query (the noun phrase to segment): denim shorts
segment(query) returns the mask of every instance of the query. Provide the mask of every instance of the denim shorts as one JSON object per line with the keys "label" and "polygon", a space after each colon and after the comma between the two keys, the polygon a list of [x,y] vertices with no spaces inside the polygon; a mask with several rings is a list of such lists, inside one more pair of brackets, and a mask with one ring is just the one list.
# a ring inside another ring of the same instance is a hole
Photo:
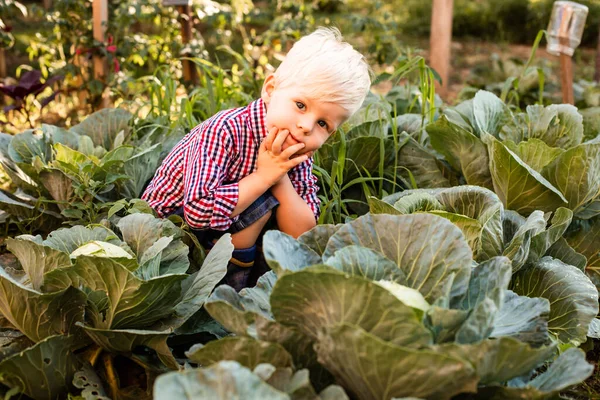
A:
{"label": "denim shorts", "polygon": [[[249,207],[239,214],[238,218],[226,231],[220,231],[211,229],[201,230],[192,230],[199,240],[202,245],[206,246],[214,240],[220,238],[223,234],[228,233],[234,234],[250,226],[267,214],[279,204],[278,200],[271,194],[270,190],[269,190],[257,198]],[[177,215],[184,219],[183,205],[170,215]]]}

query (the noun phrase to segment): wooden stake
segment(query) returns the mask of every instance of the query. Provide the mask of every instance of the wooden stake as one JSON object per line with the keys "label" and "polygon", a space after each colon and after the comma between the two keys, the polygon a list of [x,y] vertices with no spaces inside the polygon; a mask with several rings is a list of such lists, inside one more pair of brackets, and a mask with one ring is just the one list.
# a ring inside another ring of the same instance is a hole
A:
{"label": "wooden stake", "polygon": [[430,66],[437,71],[442,79],[442,86],[436,82],[436,88],[438,92],[442,97],[447,94],[448,86],[450,63],[452,31],[453,7],[453,0],[433,0],[430,41]]}
{"label": "wooden stake", "polygon": [[[563,103],[575,105],[574,97],[573,82],[573,71],[572,60],[571,56],[560,53],[561,79],[561,86],[563,99]],[[561,42],[564,40],[567,44],[569,39],[564,39],[560,38]]]}
{"label": "wooden stake", "polygon": [[45,9],[48,10],[52,7],[52,2],[53,4],[52,0],[43,0],[43,4]]}
{"label": "wooden stake", "polygon": [[594,79],[597,83],[600,82],[600,28],[599,31],[597,46],[596,55],[595,70]]}
{"label": "wooden stake", "polygon": [[[192,25],[191,21],[192,17],[190,5],[182,5],[177,7],[180,17],[181,30],[182,38],[182,43],[186,44],[190,42],[192,37]],[[196,71],[192,62],[188,60],[182,60],[183,76],[184,80],[188,82],[192,82],[197,83],[197,78]]]}
{"label": "wooden stake", "polygon": [[5,50],[4,48],[0,48],[0,78],[5,78],[7,75],[7,70],[5,54]]}
{"label": "wooden stake", "polygon": [[[108,20],[108,7],[107,0],[93,0],[93,35],[95,40],[101,43],[105,43],[105,36]],[[107,68],[106,58],[100,55],[94,55],[93,59],[94,61],[94,78],[105,83]],[[105,91],[102,96],[102,101],[101,108],[105,108],[109,106],[109,100],[107,92]]]}

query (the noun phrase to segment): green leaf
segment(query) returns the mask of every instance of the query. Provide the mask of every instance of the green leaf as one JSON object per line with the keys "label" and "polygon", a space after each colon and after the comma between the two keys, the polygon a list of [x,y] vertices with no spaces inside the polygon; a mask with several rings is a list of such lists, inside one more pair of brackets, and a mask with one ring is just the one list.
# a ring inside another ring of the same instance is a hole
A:
{"label": "green leaf", "polygon": [[550,319],[548,325],[549,330],[563,343],[571,343],[577,346],[585,341],[589,325],[598,313],[598,291],[586,275],[577,268],[550,257],[544,257],[535,264],[513,276],[512,288],[516,293],[531,297],[542,297],[548,299],[550,303]]}
{"label": "green leaf", "polygon": [[50,233],[43,244],[65,253],[70,254],[78,248],[91,241],[98,241],[107,242],[118,246],[130,251],[127,245],[120,240],[115,233],[104,227],[97,226],[92,228],[88,228],[79,225],[71,228],[64,228],[56,230]]}
{"label": "green leaf", "polygon": [[202,399],[229,400],[235,398],[253,400],[289,400],[290,396],[273,388],[248,369],[233,361],[222,361],[208,368],[192,369],[180,372],[173,372],[161,375],[156,380],[154,386],[154,398],[157,400]]}
{"label": "green leaf", "polygon": [[566,239],[568,243],[573,249],[587,258],[586,272],[597,286],[600,286],[600,241],[597,240],[600,235],[600,217],[596,217],[586,221],[577,221],[577,224],[570,231],[565,234]]}
{"label": "green leaf", "polygon": [[432,195],[419,190],[415,190],[408,194],[400,198],[397,202],[394,203],[394,208],[400,211],[401,214],[409,214],[417,212],[444,211],[445,209],[443,205]]}
{"label": "green leaf", "polygon": [[404,214],[393,206],[373,196],[368,197],[369,210],[371,214],[384,214],[399,215]]}
{"label": "green leaf", "polygon": [[505,146],[516,154],[523,162],[536,171],[541,173],[543,168],[565,151],[563,149],[549,146],[544,142],[538,139],[530,139],[527,141],[521,142],[517,145],[511,141],[507,141],[503,142]]}
{"label": "green leaf", "polygon": [[325,249],[328,241],[331,236],[339,229],[344,225],[340,224],[335,225],[331,224],[323,224],[315,226],[315,227],[299,236],[297,240],[301,243],[307,246],[317,253],[320,256],[322,256]]}
{"label": "green leaf", "polygon": [[202,345],[202,344],[194,346],[185,354],[191,361],[197,363],[201,366],[209,366],[222,360],[230,360],[239,362],[244,367],[254,369],[258,364],[267,363],[277,367],[292,367],[292,359],[289,353],[279,344],[266,342],[243,336],[237,337],[228,337]]}
{"label": "green leaf", "polygon": [[348,323],[359,326],[374,335],[400,345],[417,347],[431,342],[431,335],[421,323],[422,311],[407,306],[386,289],[370,281],[360,277],[350,277],[329,268],[317,268],[313,267],[279,277],[271,294],[271,306],[274,317],[279,323],[293,327],[316,339],[320,332],[327,331],[337,325]]}
{"label": "green leaf", "polygon": [[572,265],[585,272],[585,270],[587,263],[587,258],[583,255],[575,251],[568,243],[564,237],[560,237],[558,241],[553,244],[544,254],[560,260],[566,264]]}
{"label": "green leaf", "polygon": [[437,152],[441,153],[452,167],[457,171],[461,172],[466,181],[469,185],[476,185],[492,189],[492,181],[489,168],[489,160],[486,148],[482,141],[472,133],[451,122],[443,115],[439,120],[434,123],[427,126],[427,131],[430,136],[431,141],[431,145]]}
{"label": "green leaf", "polygon": [[370,249],[354,245],[350,245],[339,250],[331,257],[329,257],[324,263],[337,269],[351,276],[360,276],[370,280],[377,281],[384,280],[402,283],[406,281],[406,275],[396,264],[382,255]]}
{"label": "green leaf", "polygon": [[8,153],[10,157],[14,162],[19,163],[31,164],[37,156],[44,162],[50,159],[51,151],[50,144],[45,139],[41,130],[27,130],[14,136],[13,137],[8,147]]}
{"label": "green leaf", "polygon": [[512,122],[513,117],[508,107],[495,95],[489,91],[479,90],[473,100],[473,110],[474,126],[480,137],[485,133],[498,137],[502,128]]}
{"label": "green leaf", "polygon": [[70,207],[71,203],[75,200],[73,185],[73,181],[61,171],[56,169],[48,169],[40,173],[40,179],[43,185],[57,203],[58,208],[63,211]]}
{"label": "green leaf", "polygon": [[271,268],[279,275],[287,271],[298,271],[306,267],[322,263],[321,257],[309,247],[287,234],[277,230],[272,230],[265,233],[263,240],[263,249],[265,258]]}
{"label": "green leaf", "polygon": [[131,130],[129,123],[133,116],[131,113],[123,109],[103,109],[88,116],[84,121],[77,125],[73,126],[70,130],[81,135],[89,136],[96,146],[101,146],[107,149],[113,148],[114,142],[122,130],[126,139],[129,137]]}
{"label": "green leaf", "polygon": [[450,180],[441,172],[439,161],[427,150],[406,133],[402,133],[398,135],[398,141],[404,144],[398,152],[397,168],[400,175],[409,182],[411,178],[406,170],[410,171],[416,182],[418,188],[423,188],[446,187],[452,186]]}
{"label": "green leaf", "polygon": [[554,186],[563,193],[568,202],[569,208],[577,215],[578,212],[585,210],[586,206],[595,201],[600,199],[600,161],[600,143],[584,144],[569,149],[560,155],[550,164],[543,169],[542,174]]}
{"label": "green leaf", "polygon": [[433,348],[440,353],[449,355],[459,359],[468,360],[474,367],[477,374],[480,378],[479,385],[500,384],[514,378],[526,375],[552,357],[556,351],[556,346],[533,348],[528,344],[508,336],[492,340],[488,339],[474,344],[466,345],[448,344]]}
{"label": "green leaf", "polygon": [[6,239],[7,249],[16,256],[27,275],[29,283],[34,290],[39,292],[44,284],[44,274],[57,268],[71,266],[71,261],[69,255],[47,246],[36,243],[27,236],[24,235],[13,238]]}
{"label": "green leaf", "polygon": [[67,334],[71,331],[75,322],[82,320],[86,298],[81,291],[72,286],[60,291],[45,294],[26,287],[14,280],[4,269],[0,268],[0,313],[14,326],[34,342],[38,342],[50,336]]}
{"label": "green leaf", "polygon": [[600,132],[600,107],[593,107],[585,109],[579,110],[579,112],[582,116],[583,120],[583,141],[591,140],[596,138]]}
{"label": "green leaf", "polygon": [[504,239],[507,244],[502,254],[512,260],[513,267],[513,272],[516,272],[522,268],[528,260],[532,239],[536,235],[543,233],[546,227],[546,220],[542,211],[534,211],[526,220],[517,213],[513,211],[505,211],[503,217]]}
{"label": "green leaf", "polygon": [[548,322],[550,310],[550,304],[547,299],[538,297],[532,298],[525,296],[520,296],[513,292],[508,290],[505,295],[504,301],[496,318],[492,332],[490,336],[494,338],[508,337],[512,337],[522,342],[528,343],[535,347],[538,347],[548,342]]}
{"label": "green leaf", "polygon": [[378,400],[386,398],[409,396],[428,398],[450,399],[455,394],[466,392],[475,392],[478,378],[468,362],[452,356],[426,349],[420,350],[397,346],[381,339],[357,327],[349,325],[342,325],[334,328],[329,332],[321,335],[317,347],[319,359],[333,374],[341,385],[355,398],[366,400]]}
{"label": "green leaf", "polygon": [[458,296],[466,292],[471,269],[472,258],[471,250],[465,240],[461,231],[449,221],[433,215],[419,214],[395,216],[382,214],[380,215],[366,215],[344,225],[330,238],[323,257],[327,259],[340,249],[350,245],[357,245],[368,248],[380,253],[398,265],[408,278],[405,285],[420,291],[428,302],[434,301],[437,285],[451,275],[455,274],[452,290],[452,296]]}
{"label": "green leaf", "polygon": [[121,354],[130,355],[137,346],[145,346],[156,351],[159,358],[163,364],[171,369],[179,369],[179,365],[174,358],[166,342],[167,339],[172,332],[171,330],[165,331],[137,330],[135,329],[98,329],[87,326],[82,323],[79,323],[89,337],[100,347],[110,352]]}
{"label": "green leaf", "polygon": [[541,175],[522,161],[517,155],[496,139],[489,135],[485,135],[481,138],[487,145],[490,158],[490,170],[492,175],[494,190],[506,208],[527,215],[536,210],[553,211],[560,206],[566,205],[567,200],[560,191],[556,188]]}
{"label": "green leaf", "polygon": [[11,388],[17,388],[21,392],[32,398],[53,400],[59,398],[66,398],[67,393],[78,365],[78,361],[72,352],[73,343],[72,338],[60,335],[50,337],[21,352],[3,360],[0,364],[0,382]]}
{"label": "green leaf", "polygon": [[189,262],[188,258],[189,248],[182,242],[183,232],[167,219],[160,219],[148,214],[134,213],[120,219],[117,226],[121,232],[123,239],[135,253],[140,267],[136,275],[145,280],[170,273],[175,274],[185,273],[189,267]]}
{"label": "green leaf", "polygon": [[141,195],[147,181],[152,178],[157,168],[160,157],[162,146],[159,142],[151,147],[142,151],[125,161],[124,168],[125,174],[129,176],[130,180],[125,183],[121,193],[123,197],[130,198],[137,198]]}
{"label": "green leaf", "polygon": [[561,207],[556,210],[553,216],[548,227],[543,231],[532,237],[530,247],[528,259],[527,263],[533,263],[543,256],[546,252],[554,243],[560,239],[567,229],[571,222],[573,214],[568,208]]}
{"label": "green leaf", "polygon": [[554,104],[544,108],[538,105],[531,105],[527,107],[527,111],[529,122],[529,130],[528,134],[529,138],[539,139],[552,147],[559,147],[564,149],[568,149],[581,143],[583,138],[583,129],[582,116],[577,112],[577,108],[568,104]]}
{"label": "green leaf", "polygon": [[99,307],[98,314],[93,316],[94,322],[93,328],[102,329],[142,329],[150,326],[162,318],[170,316],[181,299],[181,291],[182,281],[188,276],[184,274],[177,275],[171,274],[144,281],[133,275],[126,267],[114,260],[107,258],[81,256],[76,259],[75,265],[69,273],[76,285],[83,287],[97,293],[99,297],[95,302]]}
{"label": "green leaf", "polygon": [[529,382],[510,387],[501,387],[493,386],[480,390],[478,394],[484,398],[492,400],[510,399],[545,400],[555,398],[562,391],[574,385],[581,383],[592,374],[594,367],[585,360],[585,354],[582,350],[575,348],[570,348],[563,353],[552,363],[548,369]]}

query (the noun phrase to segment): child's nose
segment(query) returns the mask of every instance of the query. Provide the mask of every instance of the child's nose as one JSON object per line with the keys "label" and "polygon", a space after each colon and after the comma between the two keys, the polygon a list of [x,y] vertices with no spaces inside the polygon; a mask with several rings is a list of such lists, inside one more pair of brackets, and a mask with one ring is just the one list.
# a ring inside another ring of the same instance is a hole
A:
{"label": "child's nose", "polygon": [[310,120],[305,120],[299,120],[297,124],[297,127],[305,133],[307,133],[311,131],[314,125]]}

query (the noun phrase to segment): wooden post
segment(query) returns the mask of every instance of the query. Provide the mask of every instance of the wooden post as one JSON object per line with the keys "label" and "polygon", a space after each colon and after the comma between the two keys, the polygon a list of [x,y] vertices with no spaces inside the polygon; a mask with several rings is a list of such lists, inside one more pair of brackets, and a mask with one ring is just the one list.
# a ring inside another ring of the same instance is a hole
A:
{"label": "wooden post", "polygon": [[[177,6],[179,14],[181,27],[182,41],[183,44],[186,44],[190,42],[192,37],[192,21],[191,7],[188,3],[187,5],[181,5]],[[184,81],[191,82],[197,82],[197,77],[195,68],[193,63],[189,60],[182,60],[183,75]]]}
{"label": "wooden post", "polygon": [[[563,103],[575,105],[574,104],[573,77],[572,56],[562,53],[560,55],[561,77],[561,87],[563,99]],[[560,22],[559,33],[559,40],[561,45],[569,47],[569,25],[571,21],[573,10],[570,8],[565,8]]]}
{"label": "wooden post", "polygon": [[53,4],[52,0],[43,0],[43,4],[45,9],[48,10],[52,7],[52,2]]}
{"label": "wooden post", "polygon": [[595,70],[594,79],[597,83],[600,82],[600,28],[599,31],[597,46],[596,55],[595,66]]}
{"label": "wooden post", "polygon": [[[107,0],[93,0],[93,36],[96,41],[103,43],[105,43],[105,36],[108,20],[108,7]],[[106,58],[100,55],[94,55],[93,59],[94,71],[94,78],[104,82],[106,78],[107,66]],[[102,99],[101,108],[105,108],[109,106],[109,102],[108,93],[105,91],[102,95]]]}
{"label": "wooden post", "polygon": [[0,78],[5,78],[7,75],[7,70],[5,54],[5,50],[4,48],[0,48]]}
{"label": "wooden post", "polygon": [[436,81],[436,88],[442,97],[446,95],[448,88],[451,48],[453,9],[453,0],[433,0],[431,24],[430,45],[430,66],[437,71],[443,81],[441,86]]}

